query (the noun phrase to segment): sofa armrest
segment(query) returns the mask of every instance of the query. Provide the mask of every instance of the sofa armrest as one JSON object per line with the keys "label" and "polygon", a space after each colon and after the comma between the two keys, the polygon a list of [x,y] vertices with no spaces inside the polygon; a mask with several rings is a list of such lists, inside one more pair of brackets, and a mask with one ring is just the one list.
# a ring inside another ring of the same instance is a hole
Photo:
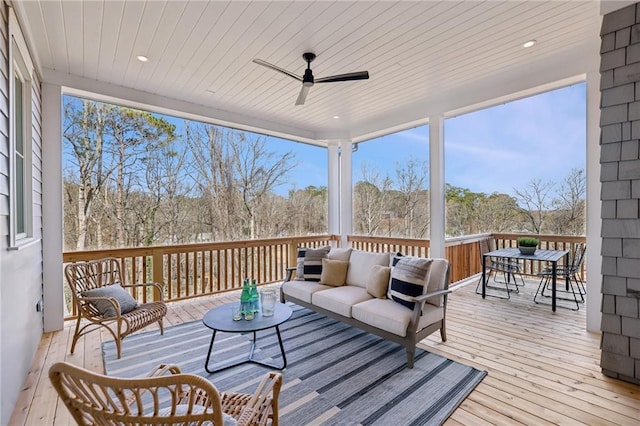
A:
{"label": "sofa armrest", "polygon": [[297,267],[287,267],[286,270],[286,275],[284,281],[285,282],[291,281],[293,273],[293,272],[297,270]]}
{"label": "sofa armrest", "polygon": [[407,297],[406,300],[415,302],[415,304],[412,315],[411,320],[408,327],[408,333],[415,333],[417,330],[419,321],[422,314],[422,310],[424,305],[428,299],[436,297],[445,296],[453,291],[446,289],[428,293],[414,297]]}
{"label": "sofa armrest", "polygon": [[452,292],[452,290],[447,289],[445,290],[441,290],[434,292],[428,293],[412,298],[411,299],[416,302],[421,303],[425,302],[428,299],[448,294]]}

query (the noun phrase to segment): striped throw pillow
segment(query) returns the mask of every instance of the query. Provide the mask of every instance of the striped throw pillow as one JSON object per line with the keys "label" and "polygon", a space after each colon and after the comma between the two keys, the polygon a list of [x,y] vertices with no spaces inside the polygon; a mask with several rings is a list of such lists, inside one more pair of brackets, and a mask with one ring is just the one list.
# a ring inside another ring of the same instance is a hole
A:
{"label": "striped throw pillow", "polygon": [[415,303],[409,300],[411,297],[415,297],[426,293],[427,287],[427,279],[432,261],[432,259],[406,256],[400,259],[391,270],[391,276],[389,288],[389,294],[391,299],[411,309],[414,308]]}
{"label": "striped throw pillow", "polygon": [[296,275],[297,279],[309,281],[320,281],[322,270],[322,259],[326,257],[330,250],[330,246],[325,246],[317,249],[305,247],[299,247],[297,251],[297,264]]}

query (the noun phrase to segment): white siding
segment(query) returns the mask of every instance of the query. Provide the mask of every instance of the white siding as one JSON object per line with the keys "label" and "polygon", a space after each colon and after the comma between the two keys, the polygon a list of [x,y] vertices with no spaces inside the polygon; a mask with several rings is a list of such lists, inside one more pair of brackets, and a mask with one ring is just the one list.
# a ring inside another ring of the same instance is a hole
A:
{"label": "white siding", "polygon": [[42,235],[42,172],[40,83],[34,73],[32,77],[32,115],[33,237],[37,242],[19,250],[9,251],[9,194],[10,190],[9,169],[10,142],[9,137],[9,63],[7,47],[8,27],[8,11],[4,3],[0,9],[0,384],[0,424],[7,424],[30,367],[43,332],[43,319],[42,312],[36,312],[36,303],[42,298],[42,245],[40,240]]}

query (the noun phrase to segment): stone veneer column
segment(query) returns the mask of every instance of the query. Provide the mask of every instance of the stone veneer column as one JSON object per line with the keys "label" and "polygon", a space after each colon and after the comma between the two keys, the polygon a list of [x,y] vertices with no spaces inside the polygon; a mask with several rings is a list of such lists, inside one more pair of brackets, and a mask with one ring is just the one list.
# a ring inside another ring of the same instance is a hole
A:
{"label": "stone veneer column", "polygon": [[601,135],[602,235],[602,315],[601,368],[605,375],[627,381],[640,384],[640,317],[639,312],[640,290],[640,78],[640,5],[634,4],[603,16],[601,32],[601,116],[600,121]]}

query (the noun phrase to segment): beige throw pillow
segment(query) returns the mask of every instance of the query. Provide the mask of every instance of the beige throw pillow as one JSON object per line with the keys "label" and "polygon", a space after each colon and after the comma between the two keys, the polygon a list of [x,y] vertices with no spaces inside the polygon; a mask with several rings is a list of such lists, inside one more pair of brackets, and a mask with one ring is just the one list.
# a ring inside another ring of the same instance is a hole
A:
{"label": "beige throw pillow", "polygon": [[389,284],[391,268],[386,266],[378,265],[372,265],[369,277],[367,284],[367,292],[372,296],[377,298],[386,299],[387,292]]}
{"label": "beige throw pillow", "polygon": [[326,258],[322,258],[322,270],[320,280],[321,284],[332,286],[343,286],[345,283],[349,262],[338,260],[333,260]]}

